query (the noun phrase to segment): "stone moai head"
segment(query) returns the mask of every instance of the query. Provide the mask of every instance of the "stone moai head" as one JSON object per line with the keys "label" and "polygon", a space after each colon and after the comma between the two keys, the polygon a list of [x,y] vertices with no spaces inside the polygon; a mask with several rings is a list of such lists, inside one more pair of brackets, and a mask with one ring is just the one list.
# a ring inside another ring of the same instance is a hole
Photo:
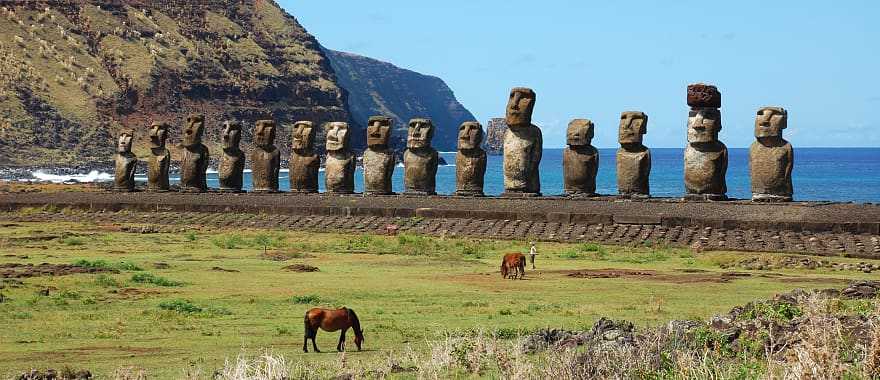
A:
{"label": "stone moai head", "polygon": [[391,132],[393,122],[393,118],[382,116],[373,116],[368,119],[367,134],[367,146],[374,148],[382,148],[387,147]]}
{"label": "stone moai head", "polygon": [[458,135],[458,150],[471,150],[479,148],[483,139],[483,130],[481,124],[475,121],[468,121],[460,124]]}
{"label": "stone moai head", "polygon": [[592,121],[588,119],[574,119],[568,124],[567,133],[567,144],[572,148],[576,147],[589,146],[594,136],[594,125]]}
{"label": "stone moai head", "polygon": [[225,121],[222,132],[221,137],[223,144],[223,149],[234,149],[239,148],[241,137],[241,126],[239,123],[232,121]]}
{"label": "stone moai head", "polygon": [[535,93],[532,89],[521,87],[516,87],[511,90],[506,109],[506,124],[511,128],[527,127],[531,125],[532,114],[534,107],[536,97]]}
{"label": "stone moai head", "polygon": [[123,154],[127,154],[131,153],[132,144],[133,138],[133,133],[130,131],[123,131],[118,135],[117,144],[117,152]]}
{"label": "stone moai head", "polygon": [[409,121],[407,141],[407,148],[413,149],[426,148],[431,147],[431,142],[434,132],[434,127],[430,119],[420,118],[416,118]]}
{"label": "stone moai head", "polygon": [[719,110],[712,108],[698,108],[689,111],[688,124],[688,129],[687,138],[689,143],[710,143],[718,141],[718,134],[722,127],[721,120],[721,115]]}
{"label": "stone moai head", "polygon": [[276,123],[272,120],[258,120],[255,125],[254,136],[254,144],[262,148],[268,148],[273,146],[276,134]]}
{"label": "stone moai head", "polygon": [[755,121],[755,128],[754,132],[756,138],[775,137],[781,137],[784,129],[787,127],[787,112],[784,108],[778,107],[763,107],[757,111],[757,115]]}
{"label": "stone moai head", "polygon": [[187,117],[187,123],[184,130],[183,145],[186,146],[195,146],[201,144],[204,131],[204,116],[196,114]]}
{"label": "stone moai head", "polygon": [[343,151],[349,149],[350,141],[350,133],[348,123],[344,122],[329,122],[324,125],[324,127],[326,138],[326,151]]}
{"label": "stone moai head", "polygon": [[643,135],[647,133],[648,116],[642,112],[636,111],[629,111],[621,113],[618,139],[620,144],[642,144],[643,140]]}
{"label": "stone moai head", "polygon": [[292,136],[293,141],[292,145],[292,149],[297,150],[312,150],[314,147],[314,142],[316,134],[313,123],[310,121],[297,121],[294,125]]}
{"label": "stone moai head", "polygon": [[150,144],[151,148],[163,148],[165,147],[170,127],[167,123],[155,122],[151,124],[149,131]]}

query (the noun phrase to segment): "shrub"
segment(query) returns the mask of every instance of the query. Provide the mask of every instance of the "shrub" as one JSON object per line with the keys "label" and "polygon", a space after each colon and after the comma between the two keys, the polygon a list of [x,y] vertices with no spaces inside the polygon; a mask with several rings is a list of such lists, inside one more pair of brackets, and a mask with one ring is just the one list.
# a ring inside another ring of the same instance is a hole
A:
{"label": "shrub", "polygon": [[81,259],[76,261],[71,265],[87,268],[91,268],[109,270],[140,271],[144,270],[133,263],[124,262],[110,263],[104,260],[91,260]]}
{"label": "shrub", "polygon": [[317,304],[321,302],[321,298],[317,295],[303,295],[301,296],[293,296],[291,299],[292,302],[296,304]]}
{"label": "shrub", "polygon": [[185,283],[182,282],[171,280],[158,276],[156,276],[150,273],[137,273],[132,276],[131,279],[132,282],[143,284],[152,284],[157,286],[168,287],[176,287],[181,286]]}
{"label": "shrub", "polygon": [[223,235],[217,236],[212,239],[212,244],[219,248],[226,249],[236,249],[245,243],[244,239],[241,236],[233,234],[234,235]]}
{"label": "shrub", "polygon": [[69,246],[80,246],[85,244],[84,240],[82,238],[74,237],[67,237],[62,239],[62,244]]}
{"label": "shrub", "polygon": [[197,240],[197,236],[195,233],[195,232],[190,231],[184,235],[185,240],[191,242],[193,242]]}
{"label": "shrub", "polygon": [[199,313],[203,311],[203,309],[187,300],[181,299],[175,299],[173,300],[163,301],[159,303],[158,308],[165,310],[172,311],[184,314],[190,314]]}

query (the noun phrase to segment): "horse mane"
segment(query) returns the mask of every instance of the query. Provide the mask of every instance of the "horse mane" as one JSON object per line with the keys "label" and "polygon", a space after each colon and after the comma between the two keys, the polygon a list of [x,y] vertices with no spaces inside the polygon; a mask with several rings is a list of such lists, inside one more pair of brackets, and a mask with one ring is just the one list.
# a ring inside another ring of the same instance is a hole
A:
{"label": "horse mane", "polygon": [[351,319],[353,329],[356,335],[363,337],[362,336],[362,331],[360,323],[357,315],[354,310],[350,309],[351,308],[346,308]]}

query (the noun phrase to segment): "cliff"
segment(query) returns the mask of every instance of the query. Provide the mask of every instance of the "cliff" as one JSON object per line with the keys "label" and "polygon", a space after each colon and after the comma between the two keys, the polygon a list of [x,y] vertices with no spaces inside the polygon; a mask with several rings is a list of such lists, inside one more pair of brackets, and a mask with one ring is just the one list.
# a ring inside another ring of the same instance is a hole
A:
{"label": "cliff", "polygon": [[486,127],[486,138],[483,147],[486,152],[491,155],[499,155],[503,154],[503,147],[504,135],[507,129],[507,125],[504,118],[491,118]]}
{"label": "cliff", "polygon": [[135,131],[135,154],[147,154],[146,129],[153,120],[172,124],[169,146],[180,142],[181,127],[188,113],[203,113],[206,117],[205,141],[213,153],[218,151],[221,122],[231,119],[244,122],[242,147],[249,147],[254,120],[273,117],[280,126],[277,143],[286,159],[290,144],[289,130],[295,120],[328,121],[348,121],[352,127],[354,148],[364,147],[364,123],[371,114],[386,113],[398,119],[397,149],[405,139],[405,121],[414,116],[432,117],[439,127],[435,140],[442,149],[455,148],[454,128],[473,116],[459,104],[443,81],[367,58],[323,50],[316,39],[272,0],[195,0],[45,0],[23,1],[0,0],[0,166],[43,166],[108,163],[113,153],[114,137],[122,129]]}
{"label": "cliff", "polygon": [[442,79],[403,69],[388,63],[357,55],[325,49],[327,55],[341,85],[349,92],[348,105],[352,118],[364,124],[371,115],[386,115],[395,119],[395,127],[392,146],[397,149],[405,148],[407,123],[411,118],[426,117],[431,119],[436,127],[433,144],[438,150],[452,151],[456,149],[457,143],[458,128],[461,122],[475,120],[474,116],[457,101],[452,91]]}

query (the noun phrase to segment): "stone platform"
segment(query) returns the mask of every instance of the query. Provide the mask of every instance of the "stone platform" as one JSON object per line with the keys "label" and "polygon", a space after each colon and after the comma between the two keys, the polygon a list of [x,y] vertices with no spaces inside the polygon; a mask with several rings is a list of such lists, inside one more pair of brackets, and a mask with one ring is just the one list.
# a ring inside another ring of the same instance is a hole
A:
{"label": "stone platform", "polygon": [[396,225],[397,231],[433,235],[501,239],[531,239],[549,241],[681,246],[699,246],[705,249],[767,251],[880,258],[880,205],[801,202],[782,204],[758,204],[746,201],[712,202],[684,202],[672,199],[624,200],[608,197],[589,199],[571,199],[552,197],[521,199],[438,196],[390,196],[271,194],[87,193],[0,193],[0,210],[7,211],[51,205],[50,210],[75,209],[79,212],[12,213],[0,214],[0,219],[15,220],[120,222],[178,226],[202,225],[224,227],[283,228],[306,231],[385,233],[387,225]]}

